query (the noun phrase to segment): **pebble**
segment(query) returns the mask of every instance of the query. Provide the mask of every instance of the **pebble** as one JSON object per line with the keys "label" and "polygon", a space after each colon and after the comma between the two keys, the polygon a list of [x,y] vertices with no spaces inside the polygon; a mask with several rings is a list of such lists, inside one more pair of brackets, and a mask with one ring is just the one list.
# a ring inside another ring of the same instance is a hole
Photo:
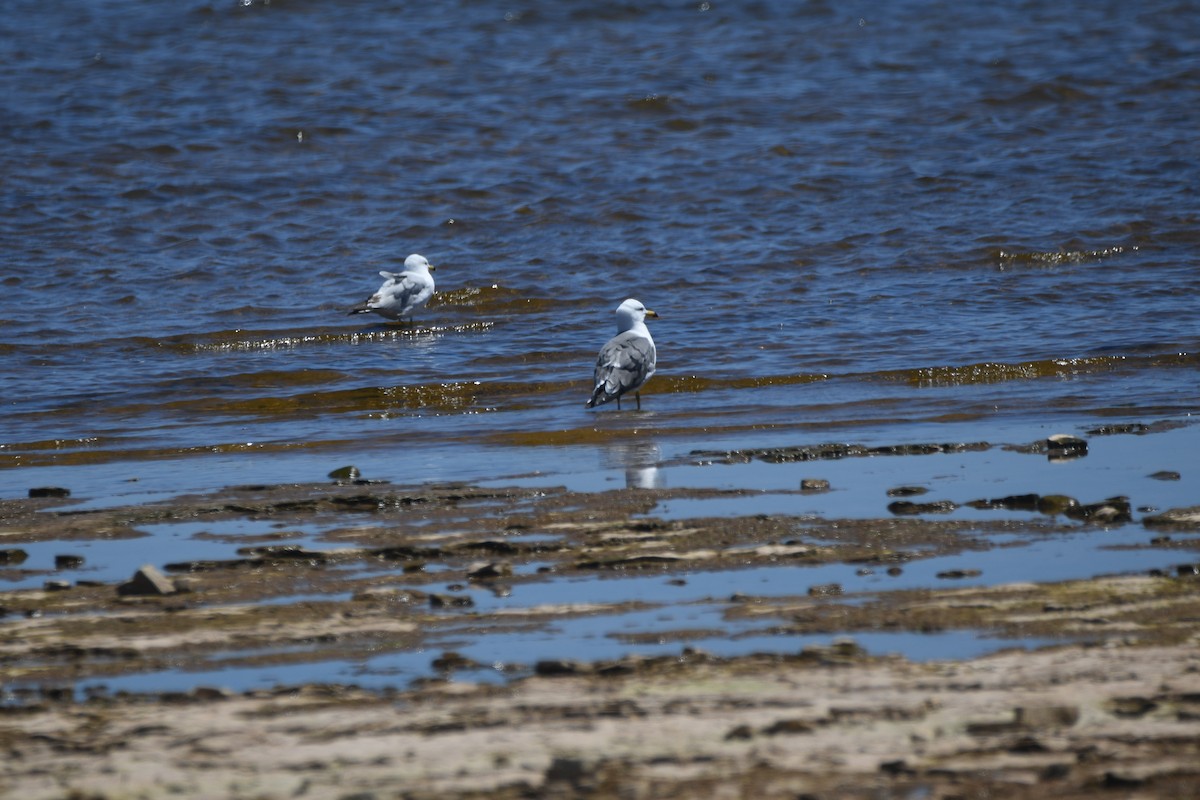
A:
{"label": "pebble", "polygon": [[131,580],[118,586],[117,591],[120,596],[160,596],[174,594],[176,590],[175,584],[152,565],[144,565],[136,571]]}
{"label": "pebble", "polygon": [[62,487],[37,487],[28,489],[28,494],[29,498],[62,498],[70,496],[70,490]]}

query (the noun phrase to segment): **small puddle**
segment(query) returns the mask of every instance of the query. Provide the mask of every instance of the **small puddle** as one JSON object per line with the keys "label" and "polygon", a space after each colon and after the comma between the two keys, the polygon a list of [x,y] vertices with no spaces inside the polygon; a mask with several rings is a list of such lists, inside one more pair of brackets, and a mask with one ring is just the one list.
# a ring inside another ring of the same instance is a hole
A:
{"label": "small puddle", "polygon": [[[126,581],[142,564],[151,564],[160,568],[169,563],[243,558],[237,552],[239,548],[265,542],[312,542],[325,528],[316,524],[286,525],[270,520],[237,519],[205,523],[193,522],[141,525],[137,529],[147,535],[133,538],[35,542],[16,545],[28,555],[20,565],[21,575],[11,580],[0,579],[0,585],[5,590],[41,587],[47,580],[95,581],[108,583]],[[56,557],[71,556],[83,559],[77,566],[56,567]]]}
{"label": "small puddle", "polygon": [[588,662],[613,660],[632,655],[648,656],[683,655],[686,646],[720,657],[733,657],[755,653],[794,654],[809,646],[828,646],[837,641],[852,640],[872,655],[898,654],[914,661],[971,658],[1008,648],[1051,645],[1051,640],[1009,640],[987,637],[968,629],[916,634],[900,632],[804,635],[767,633],[747,622],[730,623],[722,618],[723,605],[701,604],[610,614],[599,613],[559,621],[530,630],[493,635],[451,630],[437,636],[430,646],[418,650],[390,652],[359,659],[190,671],[171,670],[85,681],[74,685],[80,698],[91,694],[185,692],[197,686],[221,687],[236,692],[312,683],[344,683],[377,690],[401,687],[415,680],[439,676],[432,662],[447,650],[455,652],[480,666],[453,672],[453,681],[493,684],[529,675],[535,662],[545,659],[567,659]]}

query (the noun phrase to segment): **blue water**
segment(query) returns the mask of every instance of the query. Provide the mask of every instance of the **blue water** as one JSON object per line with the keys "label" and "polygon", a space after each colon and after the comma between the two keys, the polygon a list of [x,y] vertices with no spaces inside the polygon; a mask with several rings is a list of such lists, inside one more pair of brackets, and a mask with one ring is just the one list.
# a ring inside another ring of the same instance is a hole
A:
{"label": "blue water", "polygon": [[[317,453],[317,477],[351,457],[374,461],[380,477],[475,474],[479,446],[501,446],[503,461],[537,467],[544,446],[650,434],[698,439],[749,430],[857,428],[933,421],[1096,416],[1175,417],[1195,410],[1197,196],[1200,172],[1195,145],[1200,23],[1189,3],[849,4],[567,3],[495,9],[469,2],[406,6],[183,2],[162,6],[98,0],[72,5],[14,2],[0,22],[2,173],[0,340],[6,390],[0,410],[0,496],[17,496],[38,480],[31,467],[116,464],[119,476],[157,472],[127,465],[161,461],[182,490],[247,460],[269,478],[273,466],[255,457]],[[630,294],[656,309],[660,363],[642,415],[582,411],[594,352],[613,330],[612,309]],[[406,329],[344,315],[414,250],[438,264],[439,297]]]}

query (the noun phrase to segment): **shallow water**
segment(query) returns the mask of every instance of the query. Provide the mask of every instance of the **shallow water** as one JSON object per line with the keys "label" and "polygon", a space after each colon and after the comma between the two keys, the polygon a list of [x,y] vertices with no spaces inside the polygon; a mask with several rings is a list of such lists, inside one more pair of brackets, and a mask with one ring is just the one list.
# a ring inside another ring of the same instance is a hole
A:
{"label": "shallow water", "polygon": [[[0,418],[0,492],[13,497],[42,480],[30,467],[110,465],[108,494],[163,467],[182,490],[251,457],[316,452],[310,479],[350,458],[372,460],[381,478],[477,475],[477,447],[494,445],[493,475],[537,466],[546,444],[589,447],[618,437],[651,434],[702,439],[752,430],[846,430],[923,421],[1183,415],[1195,410],[1197,187],[1200,173],[1194,146],[1200,22],[1187,3],[1020,4],[1003,8],[902,2],[871,9],[815,4],[568,3],[497,11],[468,1],[411,9],[353,3],[336,11],[307,2],[184,2],[161,8],[98,0],[79,6],[20,2],[1,24],[0,77],[7,86],[1,155],[6,210],[0,228],[6,254],[0,324],[6,390]],[[660,365],[642,414],[582,411],[593,353],[611,332],[613,307],[629,294],[656,308]],[[343,314],[412,250],[438,263],[439,298],[407,328]]]}

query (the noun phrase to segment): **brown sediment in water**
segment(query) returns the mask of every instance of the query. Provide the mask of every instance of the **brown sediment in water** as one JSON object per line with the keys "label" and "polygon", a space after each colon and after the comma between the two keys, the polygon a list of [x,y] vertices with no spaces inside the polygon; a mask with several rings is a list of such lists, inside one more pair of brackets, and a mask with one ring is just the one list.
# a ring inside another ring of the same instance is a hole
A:
{"label": "brown sediment in water", "polygon": [[[230,558],[159,563],[170,594],[122,594],[118,582],[76,583],[0,593],[0,665],[9,696],[0,710],[0,790],[16,797],[53,797],[84,791],[95,797],[155,796],[169,790],[190,796],[631,797],[962,795],[1081,797],[1112,789],[1185,797],[1200,791],[1200,579],[1194,572],[1198,542],[1183,519],[1154,545],[1179,552],[1176,571],[1045,584],[955,587],[1000,533],[1050,537],[1080,526],[1056,517],[987,522],[907,517],[855,520],[760,515],[666,521],[647,516],[664,498],[752,496],[752,492],[624,488],[602,493],[450,485],[405,487],[365,483],[343,485],[246,486],[154,504],[80,511],[58,498],[0,502],[1,546],[137,538],[146,525],[211,522],[210,539],[230,542]],[[439,643],[448,631],[463,639],[550,627],[570,619],[657,608],[663,601],[631,596],[607,604],[562,602],[487,610],[470,603],[471,590],[530,591],[546,581],[638,574],[685,586],[696,570],[736,573],[760,566],[841,564],[886,574],[921,559],[961,553],[963,569],[938,575],[945,587],[851,593],[797,573],[795,592],[765,596],[746,589],[712,599],[730,625],[751,622],[781,638],[827,633],[851,638],[783,652],[717,657],[688,645],[709,633],[667,623],[657,632],[609,632],[619,640],[678,643],[674,655],[583,660],[566,645],[556,657],[504,664],[508,683],[469,683],[476,663]],[[362,659],[422,651],[429,655],[426,678],[384,690],[317,684],[238,692],[220,689],[221,669]],[[869,655],[851,640],[858,633],[974,630],[1004,639],[1055,643],[1037,651],[1016,648],[978,659],[926,663]],[[72,687],[162,670],[203,671],[192,690],[151,695],[94,691],[84,700]],[[217,533],[223,521],[270,521],[267,532],[250,536]],[[317,524],[323,532],[296,545],[289,530]],[[0,568],[18,575],[27,565],[13,562]]]}

